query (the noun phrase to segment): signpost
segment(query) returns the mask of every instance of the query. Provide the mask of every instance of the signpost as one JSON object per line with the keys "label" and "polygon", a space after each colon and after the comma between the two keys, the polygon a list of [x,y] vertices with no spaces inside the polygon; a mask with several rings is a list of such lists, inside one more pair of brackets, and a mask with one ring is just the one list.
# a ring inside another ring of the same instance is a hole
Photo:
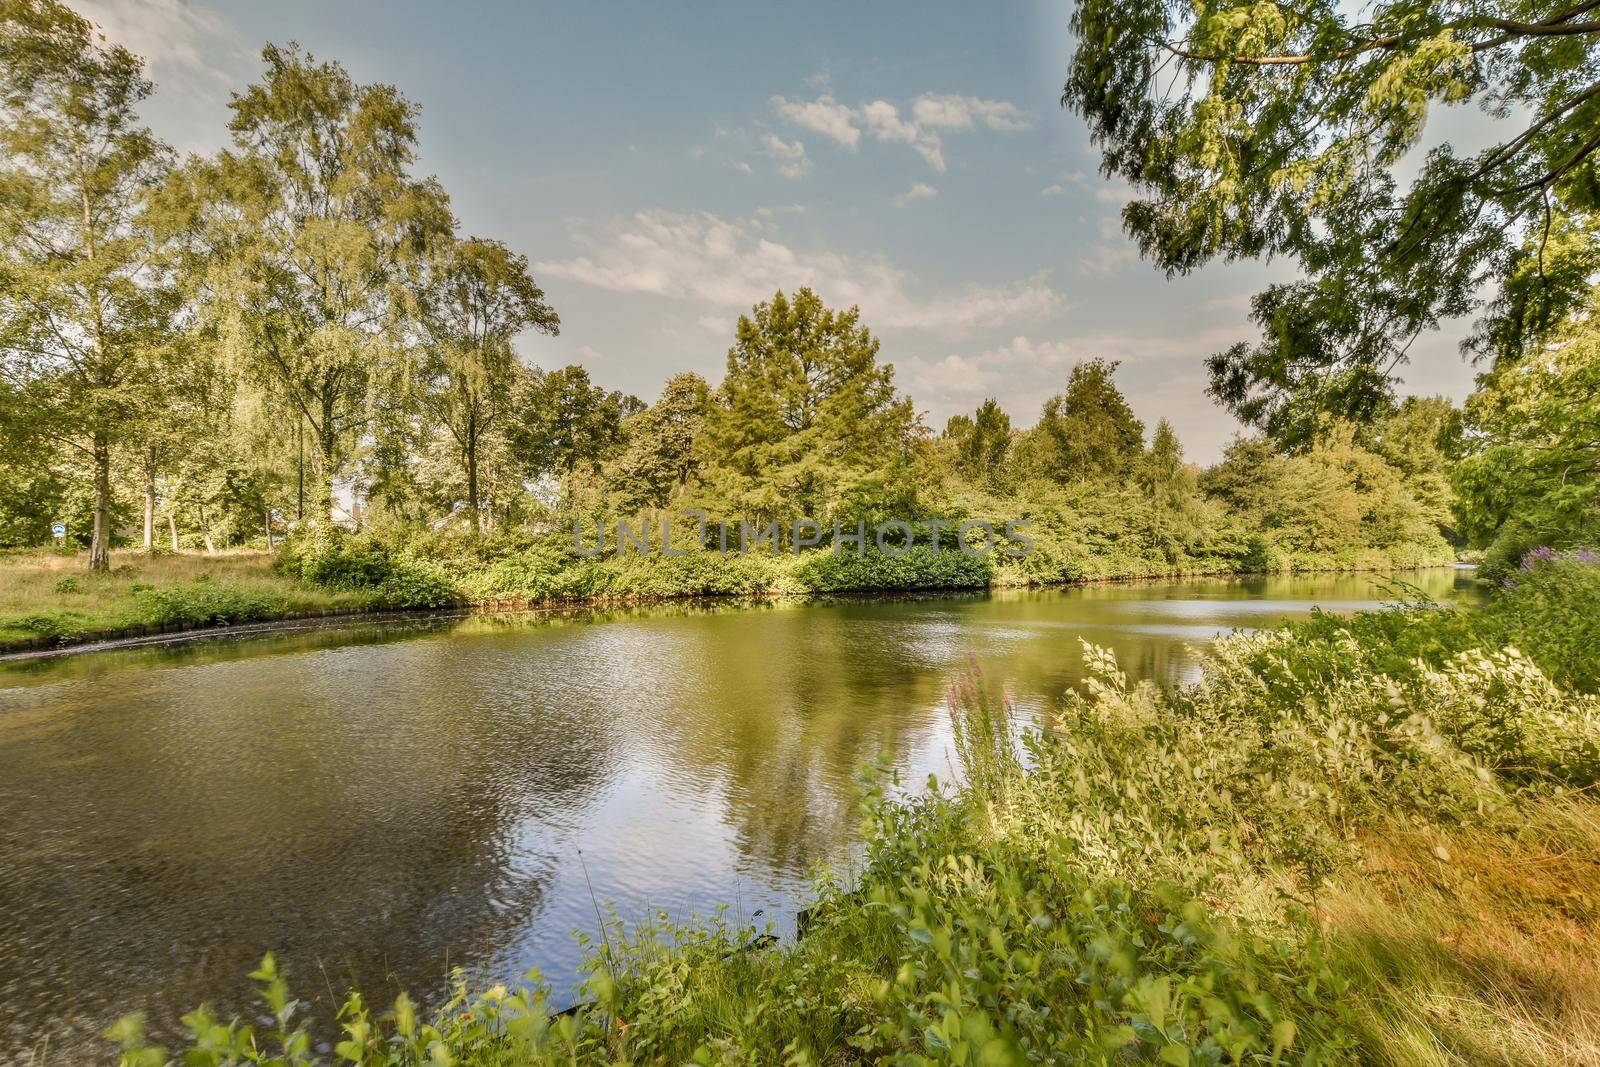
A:
{"label": "signpost", "polygon": [[66,527],[64,523],[56,522],[51,527],[53,535],[59,540],[64,538],[66,531]]}

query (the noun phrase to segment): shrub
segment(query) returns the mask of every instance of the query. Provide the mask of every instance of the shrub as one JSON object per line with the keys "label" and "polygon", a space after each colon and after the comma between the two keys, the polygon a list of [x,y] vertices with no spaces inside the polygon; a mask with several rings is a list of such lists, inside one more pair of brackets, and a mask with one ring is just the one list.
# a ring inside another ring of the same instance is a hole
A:
{"label": "shrub", "polygon": [[1590,692],[1600,688],[1600,559],[1594,549],[1561,553],[1537,548],[1524,556],[1517,570],[1504,580],[1502,591],[1484,615],[1489,642],[1514,645],[1528,655],[1557,681]]}
{"label": "shrub", "polygon": [[192,626],[227,625],[280,616],[287,606],[281,594],[250,588],[233,583],[196,580],[163,588],[141,590],[134,594],[139,621],[152,625],[179,625]]}
{"label": "shrub", "polygon": [[379,587],[391,576],[393,569],[390,548],[372,534],[350,534],[336,526],[318,525],[287,539],[274,562],[275,567],[282,573],[328,587],[354,589],[370,589]]}
{"label": "shrub", "polygon": [[993,566],[987,557],[973,557],[951,549],[937,550],[927,545],[914,545],[900,557],[872,549],[862,554],[816,551],[802,556],[792,573],[801,589],[814,592],[836,592],[860,590],[894,590],[980,588],[988,585],[993,577]]}

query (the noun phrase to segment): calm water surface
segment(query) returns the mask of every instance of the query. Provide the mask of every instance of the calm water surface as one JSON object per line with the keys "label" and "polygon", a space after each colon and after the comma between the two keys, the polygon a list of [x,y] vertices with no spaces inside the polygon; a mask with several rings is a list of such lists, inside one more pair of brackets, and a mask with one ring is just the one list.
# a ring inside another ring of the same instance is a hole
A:
{"label": "calm water surface", "polygon": [[[914,780],[948,768],[944,684],[969,653],[1031,713],[1048,706],[1081,677],[1080,637],[1115,649],[1129,675],[1177,682],[1193,676],[1202,647],[1219,633],[1325,609],[1350,612],[1394,597],[1383,579],[1343,576],[1144,584],[911,600],[672,607],[634,612],[375,626],[87,656],[0,669],[0,1062],[79,1062],[96,1033],[124,1011],[145,1010],[159,1029],[204,999],[231,1013],[248,1007],[246,975],[266,949],[277,950],[302,996],[322,1002],[354,981],[374,993],[434,990],[453,965],[505,980],[538,966],[566,998],[579,957],[572,930],[595,928],[594,895],[631,919],[658,908],[685,915],[720,903],[788,925],[818,862],[850,863],[855,768],[885,752]],[[1468,596],[1468,579],[1448,570],[1406,576],[1437,599]]]}

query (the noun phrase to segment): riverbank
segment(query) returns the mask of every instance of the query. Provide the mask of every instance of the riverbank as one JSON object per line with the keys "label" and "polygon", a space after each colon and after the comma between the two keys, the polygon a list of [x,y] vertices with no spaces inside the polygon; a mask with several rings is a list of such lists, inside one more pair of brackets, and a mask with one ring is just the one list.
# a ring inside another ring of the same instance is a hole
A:
{"label": "riverbank", "polygon": [[799,555],[727,556],[700,550],[681,556],[583,558],[559,541],[521,542],[440,538],[398,544],[371,536],[329,532],[274,553],[246,550],[149,555],[137,550],[116,550],[110,573],[87,573],[82,554],[41,551],[0,554],[0,656],[59,653],[225,634],[267,631],[276,624],[358,616],[460,611],[495,612],[626,605],[688,599],[924,592],[1242,575],[1397,571],[1450,563],[1449,554],[1433,546],[1404,546],[1403,550],[1353,549],[1338,553],[1280,553],[1241,570],[1237,560],[1200,557],[1175,561],[1141,556],[1004,563],[918,546],[900,557],[871,550],[859,556],[818,550]]}
{"label": "riverbank", "polygon": [[[1087,677],[1018,746],[1008,694],[975,669],[958,675],[945,698],[959,783],[901,800],[882,770],[865,777],[863,867],[847,879],[823,874],[803,939],[767,946],[762,926],[732,916],[610,924],[588,944],[586,1008],[552,1019],[549,990],[460,987],[445,1003],[349,999],[337,1053],[353,1064],[870,1062],[1019,1064],[1033,1062],[1581,1063],[1600,1054],[1600,905],[1591,888],[1600,878],[1600,713],[1592,653],[1600,567],[1560,558],[1534,564],[1482,611],[1412,610],[1313,619],[1223,640],[1208,654],[1198,683],[1175,689],[1132,683],[1110,651],[1089,649]],[[183,1047],[284,1049],[277,1063],[311,1062],[308,1001],[291,1007],[290,985],[314,986],[315,972],[286,974],[271,961],[258,971],[269,1028],[194,1014]],[[131,1020],[112,1031],[136,1063],[168,1063]]]}
{"label": "riverbank", "polygon": [[270,620],[351,614],[374,610],[374,597],[360,590],[323,588],[274,571],[273,553],[239,550],[214,553],[162,553],[151,556],[137,550],[114,550],[109,573],[88,573],[84,554],[41,551],[0,553],[0,654],[81,645],[92,642],[216,628]]}

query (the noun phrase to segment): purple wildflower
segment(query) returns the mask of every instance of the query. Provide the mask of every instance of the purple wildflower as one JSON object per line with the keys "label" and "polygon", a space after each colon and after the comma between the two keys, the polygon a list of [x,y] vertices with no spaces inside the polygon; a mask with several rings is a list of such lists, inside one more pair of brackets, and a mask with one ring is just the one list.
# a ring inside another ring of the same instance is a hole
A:
{"label": "purple wildflower", "polygon": [[1559,554],[1552,548],[1548,546],[1541,546],[1531,550],[1525,554],[1520,564],[1521,569],[1530,571],[1543,564],[1553,563],[1559,558]]}

